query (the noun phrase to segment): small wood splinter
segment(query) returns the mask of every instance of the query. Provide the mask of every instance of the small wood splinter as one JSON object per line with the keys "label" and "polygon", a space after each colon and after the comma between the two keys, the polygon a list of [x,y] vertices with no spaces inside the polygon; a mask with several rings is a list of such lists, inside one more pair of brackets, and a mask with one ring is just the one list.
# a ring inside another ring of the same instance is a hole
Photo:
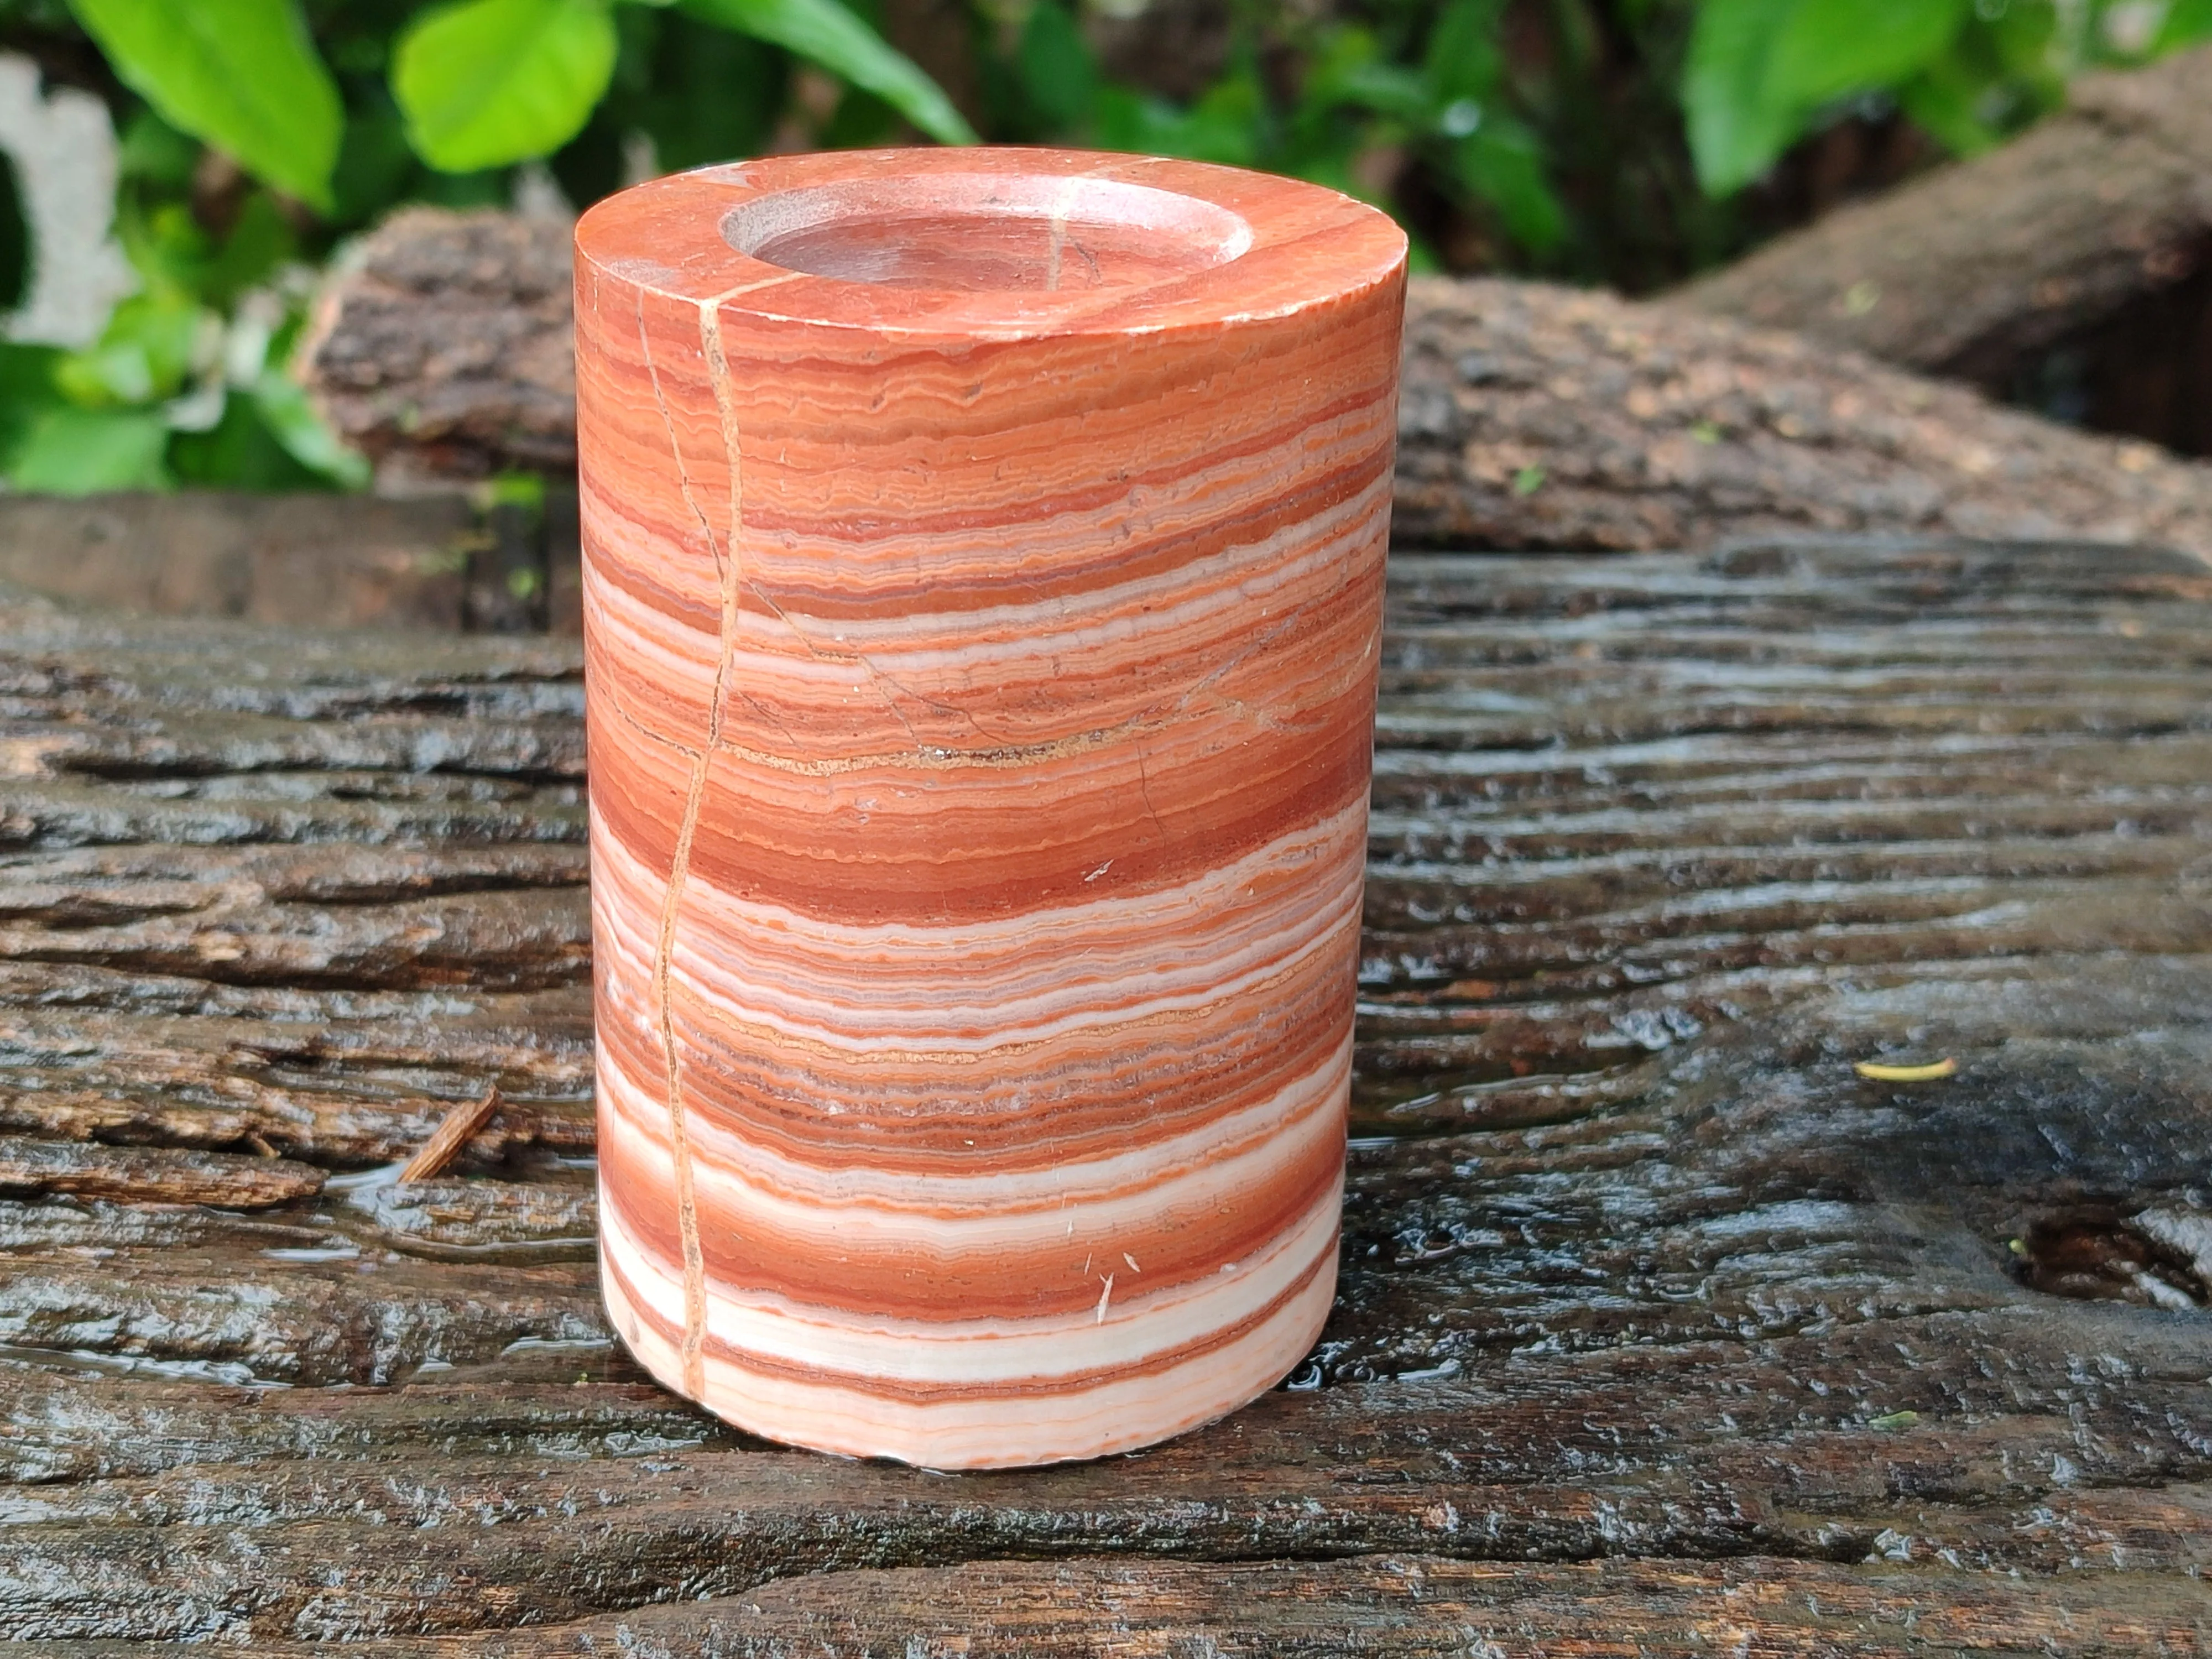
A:
{"label": "small wood splinter", "polygon": [[501,1095],[495,1084],[477,1100],[459,1103],[442,1120],[431,1136],[400,1170],[396,1180],[403,1183],[428,1179],[443,1170],[466,1142],[487,1123],[501,1104]]}
{"label": "small wood splinter", "polygon": [[1854,1070],[1860,1077],[1872,1080],[1889,1082],[1915,1082],[1936,1080],[1954,1075],[1959,1068],[1955,1058],[1948,1057],[1931,1063],[1911,1065],[1899,1065],[1865,1061],[1854,1062]]}

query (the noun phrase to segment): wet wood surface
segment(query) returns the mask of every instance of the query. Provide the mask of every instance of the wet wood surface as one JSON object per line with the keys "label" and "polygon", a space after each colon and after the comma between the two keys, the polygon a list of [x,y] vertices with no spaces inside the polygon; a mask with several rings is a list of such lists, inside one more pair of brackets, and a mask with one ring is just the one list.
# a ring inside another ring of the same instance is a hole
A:
{"label": "wet wood surface", "polygon": [[[240,623],[106,618],[15,596],[0,603],[0,1627],[48,1655],[224,1643],[271,1653],[638,1654],[2184,1654],[2212,1638],[2212,572],[2172,555],[2098,549],[1834,544],[1743,548],[1710,557],[1399,557],[1383,676],[1344,1285],[1324,1341],[1286,1385],[1225,1423],[1138,1455],[1037,1472],[957,1477],[780,1450],[726,1429],[648,1384],[609,1342],[594,1290],[580,694],[572,641],[266,633]],[[499,1110],[432,1179],[392,1179],[451,1112],[496,1086]],[[1854,1068],[1949,1059],[1951,1077],[1899,1083]]]}

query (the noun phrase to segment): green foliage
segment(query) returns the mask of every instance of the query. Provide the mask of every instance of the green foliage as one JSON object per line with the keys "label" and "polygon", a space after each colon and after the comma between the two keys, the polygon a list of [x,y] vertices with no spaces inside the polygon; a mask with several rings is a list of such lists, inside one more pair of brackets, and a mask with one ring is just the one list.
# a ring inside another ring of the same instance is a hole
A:
{"label": "green foliage", "polygon": [[2149,44],[2150,53],[2154,56],[2212,36],[2212,0],[2172,0],[2157,34]]}
{"label": "green foliage", "polygon": [[[0,343],[0,472],[15,488],[360,487],[368,469],[335,441],[285,372],[318,261],[401,202],[505,205],[542,165],[578,206],[644,175],[778,149],[933,139],[1093,145],[1263,168],[1319,181],[1386,207],[1407,224],[1417,265],[1535,270],[1647,289],[1729,256],[1789,216],[1794,149],[1842,122],[1893,133],[1900,119],[1958,154],[1991,145],[2059,104],[2069,76],[2212,39],[2212,0],[1227,0],[1227,38],[1206,47],[1212,71],[1099,58],[1109,0],[969,0],[967,38],[936,46],[971,53],[959,105],[876,30],[877,0],[0,0],[11,46],[82,65],[88,36],[120,83],[109,93],[121,137],[117,228],[140,284],[82,350]],[[21,299],[20,214],[0,187],[0,307]]]}
{"label": "green foliage", "polygon": [[[451,0],[409,15],[393,5],[356,6],[341,10],[386,13],[384,30],[335,31],[333,57],[345,70],[389,70],[385,82],[349,119],[339,85],[310,33],[300,0],[69,0],[118,75],[176,131],[223,151],[255,177],[327,216],[355,216],[405,189],[407,150],[435,170],[463,176],[554,154],[579,135],[611,88],[621,46],[617,0]],[[975,133],[937,85],[838,0],[680,0],[690,16],[793,53],[843,79],[943,143],[975,143]]]}
{"label": "green foliage", "polygon": [[[659,0],[0,0],[0,21],[52,35],[73,15],[141,105],[122,100],[117,229],[141,283],[92,344],[75,352],[0,345],[0,471],[12,487],[65,492],[209,483],[253,488],[363,487],[368,464],[339,444],[283,369],[313,278],[308,265],[343,232],[411,198],[465,205],[507,201],[512,165],[549,156],[580,200],[618,185],[641,136],[652,166],[695,165],[755,150],[768,137],[787,98],[787,53],[839,76],[851,87],[846,125],[899,118],[945,142],[974,142],[975,133],[938,87],[838,0],[685,0],[680,13]],[[21,278],[19,210],[0,224],[0,277]]]}
{"label": "green foliage", "polygon": [[550,153],[577,135],[607,89],[615,67],[618,40],[608,0],[457,0],[417,16],[398,41],[392,70],[392,90],[406,119],[408,137],[415,151],[436,168],[459,173],[498,167]]}
{"label": "green foliage", "polygon": [[1993,144],[2061,101],[2066,78],[2085,68],[2136,63],[2212,35],[2212,0],[1699,0],[1682,81],[1685,120],[1699,180],[1709,191],[1724,195],[1760,177],[1793,142],[1831,119],[1848,101],[1872,96],[1892,100],[1919,126],[1954,152],[1971,153]]}
{"label": "green foliage", "polygon": [[13,488],[70,493],[115,489],[165,489],[183,482],[252,488],[360,487],[368,481],[366,462],[340,447],[283,370],[308,285],[295,212],[267,189],[246,186],[221,234],[203,226],[188,200],[201,149],[150,111],[126,126],[120,145],[117,228],[141,288],[117,306],[98,339],[77,351],[20,346],[0,348],[0,468]]}
{"label": "green foliage", "polygon": [[769,143],[788,100],[791,60],[783,52],[671,9],[625,5],[616,13],[621,43],[612,85],[581,134],[551,158],[550,165],[572,202],[588,203],[635,178],[640,149],[649,149],[653,168],[672,172],[757,153]]}
{"label": "green foliage", "polygon": [[1768,95],[1764,78],[1771,55],[1773,19],[1782,8],[1780,0],[1708,0],[1699,8],[1683,84],[1686,123],[1700,180],[1711,191],[1736,188],[1762,171],[1793,137],[1793,117]]}
{"label": "green foliage", "polygon": [[927,135],[948,144],[972,144],[978,137],[937,84],[836,0],[681,0],[690,15],[781,47],[883,100]]}
{"label": "green foliage", "polygon": [[331,207],[331,175],[337,156],[343,122],[338,90],[312,43],[295,0],[70,0],[74,9],[122,80],[175,126],[225,150],[258,176],[317,208]]}
{"label": "green foliage", "polygon": [[1780,21],[1769,43],[1764,75],[1766,97],[1808,112],[1861,88],[1892,84],[1944,52],[1971,10],[1966,0],[1796,0],[1794,4],[1768,9]]}
{"label": "green foliage", "polygon": [[0,471],[12,474],[15,460],[36,421],[60,403],[53,376],[62,353],[54,347],[0,342]]}
{"label": "green foliage", "polygon": [[1457,0],[1443,12],[1424,53],[1424,70],[1430,94],[1427,109],[1435,143],[1443,145],[1445,173],[1468,197],[1492,204],[1510,235],[1535,253],[1547,252],[1560,243],[1565,232],[1565,211],[1547,176],[1542,146],[1533,129],[1512,114],[1506,94],[1505,65],[1497,40],[1501,8],[1494,0]]}
{"label": "green foliage", "polygon": [[88,410],[165,400],[177,396],[195,368],[204,368],[209,345],[208,313],[189,295],[179,291],[155,289],[127,298],[118,305],[100,339],[94,345],[64,357],[56,369],[55,385],[67,399]]}
{"label": "green foliage", "polygon": [[1070,130],[1081,126],[1092,115],[1101,92],[1101,79],[1093,56],[1073,17],[1065,7],[1051,1],[1034,6],[1015,49],[1018,82],[1039,124],[1048,129]]}
{"label": "green foliage", "polygon": [[158,410],[90,410],[62,404],[36,413],[11,460],[9,480],[17,489],[65,495],[167,488],[172,481],[164,462],[170,435],[167,422]]}
{"label": "green foliage", "polygon": [[366,488],[370,480],[370,470],[364,458],[343,447],[314,412],[303,389],[277,367],[265,364],[246,385],[253,421],[243,423],[266,432],[293,465],[304,483],[321,480],[349,489]]}
{"label": "green foliage", "polygon": [[[1184,106],[1105,81],[1060,0],[1035,0],[1000,82],[1004,122],[1027,135],[1259,168],[1308,179],[1389,207],[1395,173],[1408,164],[1424,168],[1447,193],[1493,214],[1516,241],[1539,255],[1559,245],[1565,230],[1565,211],[1547,176],[1536,134],[1513,112],[1504,84],[1504,60],[1496,44],[1504,0],[1452,0],[1442,6],[1398,4],[1367,21],[1243,20],[1224,76]],[[1302,69],[1290,86],[1267,66],[1293,54]],[[1416,237],[1416,258],[1434,263]]]}

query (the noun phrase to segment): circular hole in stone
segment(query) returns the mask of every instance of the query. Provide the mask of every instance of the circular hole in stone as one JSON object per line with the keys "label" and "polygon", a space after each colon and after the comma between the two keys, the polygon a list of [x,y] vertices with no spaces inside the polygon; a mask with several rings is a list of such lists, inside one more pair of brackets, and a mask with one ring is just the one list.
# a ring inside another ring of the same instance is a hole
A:
{"label": "circular hole in stone", "polygon": [[1168,191],[1100,179],[949,174],[915,178],[843,180],[778,191],[739,206],[725,217],[722,234],[735,250],[787,270],[849,282],[951,292],[1054,292],[1143,286],[1210,269],[1238,258],[1252,243],[1250,226],[1229,209]]}

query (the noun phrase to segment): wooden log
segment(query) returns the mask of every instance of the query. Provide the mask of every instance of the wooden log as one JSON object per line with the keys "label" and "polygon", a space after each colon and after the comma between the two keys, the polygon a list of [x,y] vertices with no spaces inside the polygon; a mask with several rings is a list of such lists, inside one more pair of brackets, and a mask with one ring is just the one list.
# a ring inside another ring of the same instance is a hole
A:
{"label": "wooden log", "polygon": [[560,221],[491,211],[454,213],[424,208],[401,210],[359,242],[333,272],[301,343],[299,362],[337,430],[376,459],[387,484],[416,479],[481,477],[512,465],[566,472],[574,465],[570,227]]}
{"label": "wooden log", "polygon": [[1790,330],[1905,368],[1997,386],[2028,355],[2205,270],[2212,247],[2212,47],[2198,47],[2144,70],[2087,76],[2069,88],[2067,108],[2009,143],[1828,216],[1674,293],[1668,303],[1685,310]]}
{"label": "wooden log", "polygon": [[[1755,545],[1680,557],[1395,559],[1380,723],[1343,1291],[1320,1346],[1287,1385],[1224,1423],[1129,1459],[988,1477],[826,1460],[768,1447],[655,1389],[611,1346],[589,1259],[587,994],[556,936],[526,945],[545,983],[502,991],[520,957],[493,951],[478,984],[450,942],[378,914],[421,903],[410,848],[457,903],[504,867],[575,845],[573,644],[425,637],[349,641],[1,604],[0,1111],[88,1162],[94,1137],[246,1158],[260,1135],[289,1158],[339,1172],[316,1198],[256,1213],[0,1197],[0,1626],[27,1653],[229,1643],[271,1652],[2188,1652],[2212,1629],[2212,1399],[2204,1388],[2212,1158],[2212,576],[2173,556],[2124,549]],[[173,929],[190,907],[235,902],[386,941],[360,969],[270,963],[263,977],[172,951],[161,971],[131,964],[133,921]],[[378,1185],[454,1103],[497,1084],[507,1104],[447,1176]],[[1954,1076],[1882,1082],[1856,1061],[1950,1059]],[[515,866],[546,898],[580,895],[580,865]]]}
{"label": "wooden log", "polygon": [[[1466,547],[1651,550],[1790,532],[1947,533],[2160,543],[2212,557],[2212,466],[2178,461],[2150,445],[2092,436],[1993,406],[1972,392],[1888,368],[1817,339],[1742,326],[1671,305],[1638,304],[1542,283],[1432,279],[1414,283],[1407,309],[1395,532],[1401,544]],[[396,483],[475,476],[507,465],[574,466],[574,398],[566,229],[500,215],[422,211],[399,215],[372,235],[322,297],[301,366],[331,421]]]}
{"label": "wooden log", "polygon": [[1794,533],[1946,532],[1979,537],[2158,543],[2212,557],[2212,466],[2176,460],[2148,444],[2091,436],[1993,405],[1965,387],[1921,379],[1814,340],[1584,292],[1497,281],[1452,283],[1429,279],[1409,296],[1394,536],[1406,544],[1625,550],[1714,546],[1734,538]]}

